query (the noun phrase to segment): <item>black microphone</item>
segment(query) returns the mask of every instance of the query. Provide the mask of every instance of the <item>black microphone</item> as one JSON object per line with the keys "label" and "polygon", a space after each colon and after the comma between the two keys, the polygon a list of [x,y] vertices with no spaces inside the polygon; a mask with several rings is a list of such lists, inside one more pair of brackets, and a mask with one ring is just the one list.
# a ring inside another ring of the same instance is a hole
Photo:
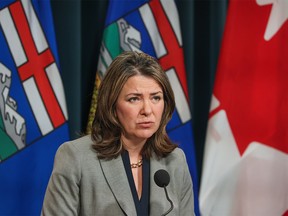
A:
{"label": "black microphone", "polygon": [[174,206],[173,207],[173,203],[169,197],[168,194],[166,187],[169,183],[170,182],[170,178],[169,173],[165,170],[161,169],[157,171],[156,171],[154,175],[154,180],[156,184],[160,187],[163,187],[165,191],[166,197],[169,202],[171,205],[170,209],[166,212],[163,214],[161,215],[164,216],[171,212]]}

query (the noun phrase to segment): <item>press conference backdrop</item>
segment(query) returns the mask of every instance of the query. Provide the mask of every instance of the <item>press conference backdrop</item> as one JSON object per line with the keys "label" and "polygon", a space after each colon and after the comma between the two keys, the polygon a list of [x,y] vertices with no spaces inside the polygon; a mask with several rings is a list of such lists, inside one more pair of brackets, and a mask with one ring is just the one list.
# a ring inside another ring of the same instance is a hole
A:
{"label": "press conference backdrop", "polygon": [[[71,138],[75,138],[86,130],[88,116],[94,84],[100,48],[108,4],[108,0],[72,0],[68,1],[60,0],[51,0],[54,19],[55,30],[63,82],[66,95],[67,104],[69,115],[69,122]],[[177,0],[176,2],[179,14],[183,43],[184,54],[190,105],[192,116],[195,144],[196,159],[197,163],[199,182],[201,177],[203,155],[208,115],[214,80],[214,76],[216,69],[228,4],[228,0]]]}
{"label": "press conference backdrop", "polygon": [[[287,37],[288,33],[287,0],[270,1],[260,0],[229,0],[229,8],[227,0],[175,0],[179,12],[191,113],[192,113],[193,130],[200,188],[199,201],[202,215],[279,215],[288,216],[287,165],[287,142],[287,116],[281,114],[287,110],[287,98],[285,94],[287,87]],[[52,1],[59,55],[69,114],[71,138],[76,137],[86,129],[87,121],[94,84],[100,46],[108,3],[108,0],[66,1]],[[209,122],[207,121],[210,108],[210,101],[212,101]],[[217,75],[214,83],[214,77],[217,67]],[[250,126],[245,126],[248,121]],[[224,22],[226,27],[224,32]],[[206,137],[206,127],[208,132]]]}
{"label": "press conference backdrop", "polygon": [[[179,12],[188,88],[189,100],[192,117],[198,176],[201,189],[199,198],[202,215],[239,215],[239,211],[246,215],[279,215],[288,216],[287,201],[288,191],[286,186],[287,178],[287,116],[278,114],[287,111],[286,83],[288,47],[285,39],[288,34],[287,1],[243,0],[230,0],[227,14],[228,0],[175,0]],[[1,71],[9,75],[11,70],[4,65],[17,63],[9,60],[10,53],[12,40],[5,40],[4,36],[17,31],[8,31],[11,19],[11,13],[21,29],[16,35],[30,28],[26,22],[32,20],[37,30],[41,30],[38,20],[40,20],[47,35],[42,42],[48,39],[64,84],[69,118],[64,119],[65,136],[52,133],[53,138],[68,139],[68,124],[65,120],[69,120],[70,139],[76,138],[86,130],[100,48],[108,4],[108,0],[51,0],[52,17],[50,13],[50,1],[34,0],[36,13],[30,9],[29,1],[6,0],[1,2],[1,23],[2,33],[1,51],[3,63]],[[25,156],[42,145],[36,145],[1,164],[1,185],[5,190],[0,207],[2,214],[6,212],[40,212],[41,200],[37,197],[43,197],[45,183],[48,179],[47,172],[52,166],[51,160],[54,154],[47,154],[47,148],[42,148],[42,155],[49,156],[48,160],[39,154],[32,160]],[[15,167],[21,172],[12,172],[18,176],[21,175],[21,185],[16,181],[6,186],[12,176],[8,170]],[[247,147],[250,141],[250,131],[259,136],[257,140]],[[31,20],[21,19],[24,13],[21,3],[25,3],[25,14],[29,12]],[[13,203],[19,191],[23,192],[28,199],[18,199]],[[54,145],[49,145],[49,149],[55,152],[59,143],[48,140]],[[26,172],[33,167],[35,171],[46,172],[45,175]],[[49,168],[43,168],[43,163],[33,163],[34,159],[41,159]],[[221,42],[225,21],[226,25],[224,42]],[[32,181],[37,182],[37,187],[27,177],[38,176]],[[22,183],[34,186],[22,190]],[[246,122],[253,122],[247,132]],[[217,65],[217,80],[213,81]],[[8,83],[6,77],[2,78],[2,82]],[[55,35],[53,27],[52,16],[54,17]],[[212,100],[210,115],[207,125],[210,106]],[[245,90],[241,84],[241,79],[245,84]],[[39,195],[29,194],[32,190]],[[235,103],[239,98],[245,101]],[[222,198],[215,199],[215,193]],[[6,8],[9,2],[15,2]],[[27,163],[20,163],[23,158]],[[167,0],[152,0],[158,2]],[[13,37],[17,42],[19,37]],[[203,158],[205,146],[205,161]],[[278,15],[282,19],[275,19]],[[22,173],[29,173],[24,177]],[[8,207],[6,203],[13,204]],[[208,135],[206,139],[206,127]],[[57,49],[59,56],[58,62]]]}

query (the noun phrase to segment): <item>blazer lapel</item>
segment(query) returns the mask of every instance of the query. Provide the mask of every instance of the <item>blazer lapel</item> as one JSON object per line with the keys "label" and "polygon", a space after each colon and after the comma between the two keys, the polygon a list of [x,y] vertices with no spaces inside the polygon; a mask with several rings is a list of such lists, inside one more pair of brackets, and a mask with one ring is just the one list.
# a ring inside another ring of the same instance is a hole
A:
{"label": "blazer lapel", "polygon": [[[157,160],[155,155],[152,156],[150,160],[150,215],[152,216],[161,215],[167,211],[170,207],[170,204],[166,198],[164,188],[159,187],[154,181],[154,175],[157,170],[161,169],[165,169],[165,167],[163,163],[163,161]],[[171,194],[171,191],[169,194],[169,184],[167,188],[169,195]]]}
{"label": "blazer lapel", "polygon": [[126,173],[123,162],[121,156],[120,156],[115,159],[109,160],[100,160],[100,164],[102,168],[103,174],[105,176],[107,183],[109,186],[117,202],[120,207],[126,214],[127,215],[132,216],[137,215],[136,209],[134,203],[133,197],[131,191],[129,183],[127,178]]}

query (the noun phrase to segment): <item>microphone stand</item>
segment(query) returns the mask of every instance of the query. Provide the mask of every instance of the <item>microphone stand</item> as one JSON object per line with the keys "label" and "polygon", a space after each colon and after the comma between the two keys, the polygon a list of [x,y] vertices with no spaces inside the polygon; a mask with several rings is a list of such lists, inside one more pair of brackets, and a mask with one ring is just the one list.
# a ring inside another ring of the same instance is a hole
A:
{"label": "microphone stand", "polygon": [[169,198],[167,190],[165,185],[164,184],[164,188],[167,200],[168,200],[171,206],[169,210],[163,214],[161,215],[164,216],[165,216],[172,211],[173,207],[174,207],[173,204],[172,200]]}

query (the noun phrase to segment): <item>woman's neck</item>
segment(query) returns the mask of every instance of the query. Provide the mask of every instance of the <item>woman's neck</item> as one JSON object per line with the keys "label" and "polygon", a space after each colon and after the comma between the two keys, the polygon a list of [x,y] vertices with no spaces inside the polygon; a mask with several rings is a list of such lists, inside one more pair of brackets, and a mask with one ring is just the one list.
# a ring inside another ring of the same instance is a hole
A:
{"label": "woman's neck", "polygon": [[145,144],[146,140],[144,140],[137,142],[129,140],[124,137],[121,137],[122,143],[123,141],[123,146],[129,153],[130,161],[131,159],[135,159],[137,160],[142,157],[141,154],[142,149]]}

